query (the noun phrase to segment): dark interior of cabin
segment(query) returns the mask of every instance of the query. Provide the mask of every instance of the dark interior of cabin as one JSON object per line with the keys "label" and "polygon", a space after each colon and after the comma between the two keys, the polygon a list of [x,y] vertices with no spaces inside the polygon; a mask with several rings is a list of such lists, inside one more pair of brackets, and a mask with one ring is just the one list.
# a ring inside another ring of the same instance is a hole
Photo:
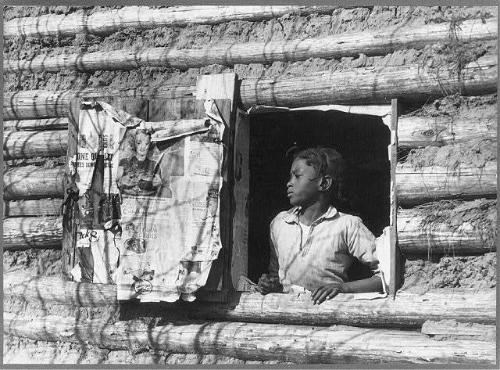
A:
{"label": "dark interior of cabin", "polygon": [[[390,205],[389,197],[390,185],[390,166],[387,147],[390,142],[390,131],[379,116],[352,114],[336,111],[303,110],[283,112],[260,113],[250,114],[250,169],[248,277],[256,282],[261,274],[267,272],[269,257],[269,225],[274,216],[281,211],[290,208],[286,193],[286,184],[294,154],[301,149],[318,145],[333,147],[343,156],[347,163],[346,178],[347,201],[337,207],[340,211],[360,216],[367,227],[378,237],[385,226],[389,225]],[[356,262],[351,269],[351,279],[355,280],[364,277],[367,272]]]}

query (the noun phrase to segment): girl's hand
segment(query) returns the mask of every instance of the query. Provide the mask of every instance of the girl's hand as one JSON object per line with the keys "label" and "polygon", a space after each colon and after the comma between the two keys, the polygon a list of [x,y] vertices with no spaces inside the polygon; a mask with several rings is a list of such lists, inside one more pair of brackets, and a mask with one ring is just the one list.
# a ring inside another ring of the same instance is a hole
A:
{"label": "girl's hand", "polygon": [[329,300],[335,297],[337,294],[345,292],[344,288],[344,284],[340,282],[336,282],[322,286],[318,288],[313,292],[311,297],[314,304],[320,304],[326,300]]}
{"label": "girl's hand", "polygon": [[279,278],[276,276],[271,276],[267,274],[263,274],[259,279],[258,284],[258,288],[261,294],[265,295],[266,294],[273,292],[282,292],[283,288],[281,284],[279,282]]}

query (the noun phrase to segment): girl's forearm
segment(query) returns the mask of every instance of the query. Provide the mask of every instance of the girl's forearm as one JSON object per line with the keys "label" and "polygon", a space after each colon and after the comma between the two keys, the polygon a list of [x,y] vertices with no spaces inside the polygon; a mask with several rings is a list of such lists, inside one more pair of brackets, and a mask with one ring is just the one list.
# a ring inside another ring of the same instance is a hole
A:
{"label": "girl's forearm", "polygon": [[374,292],[383,292],[383,286],[381,278],[378,276],[372,276],[372,277],[360,280],[343,283],[342,288],[343,293],[353,293]]}

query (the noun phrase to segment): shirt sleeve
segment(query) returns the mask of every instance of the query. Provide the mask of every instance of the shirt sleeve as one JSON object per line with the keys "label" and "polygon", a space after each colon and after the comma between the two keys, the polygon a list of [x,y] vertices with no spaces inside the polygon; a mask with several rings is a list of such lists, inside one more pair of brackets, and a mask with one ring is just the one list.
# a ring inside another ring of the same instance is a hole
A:
{"label": "shirt sleeve", "polygon": [[360,218],[354,216],[349,224],[347,232],[347,241],[349,252],[352,256],[356,257],[360,262],[368,266],[372,271],[375,276],[379,276],[382,281],[384,293],[387,291],[387,283],[382,270],[380,268],[376,248],[376,238],[369,229],[365,226]]}
{"label": "shirt sleeve", "polygon": [[269,274],[272,276],[278,276],[279,274],[279,265],[278,258],[273,230],[273,225],[274,227],[275,220],[274,219],[271,223],[270,228],[270,236],[269,240],[270,248],[270,255],[269,270]]}
{"label": "shirt sleeve", "polygon": [[376,255],[376,248],[375,237],[363,223],[359,217],[352,216],[354,217],[348,222],[347,237],[347,243],[350,254],[355,257],[361,262],[369,266],[373,270],[377,269],[379,262]]}

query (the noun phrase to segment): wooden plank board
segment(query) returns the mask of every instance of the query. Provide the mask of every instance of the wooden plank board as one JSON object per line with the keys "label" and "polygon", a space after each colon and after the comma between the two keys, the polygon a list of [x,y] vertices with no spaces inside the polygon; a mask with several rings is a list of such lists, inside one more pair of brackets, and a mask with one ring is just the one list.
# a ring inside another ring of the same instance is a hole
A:
{"label": "wooden plank board", "polygon": [[391,104],[391,141],[388,149],[389,159],[391,163],[390,200],[390,228],[389,232],[390,248],[390,266],[389,289],[389,293],[394,299],[398,288],[398,283],[397,275],[399,259],[397,257],[398,252],[397,248],[397,204],[396,181],[397,150],[398,108],[398,104],[397,99],[392,99]]}
{"label": "wooden plank board", "polygon": [[248,115],[244,112],[238,109],[236,115],[235,130],[234,153],[234,188],[235,206],[233,222],[233,243],[231,259],[231,276],[234,288],[238,290],[238,284],[240,276],[248,276],[248,237],[249,217],[248,213],[249,191],[249,182],[250,170],[249,166],[250,129],[250,121]]}
{"label": "wooden plank board", "polygon": [[[149,107],[148,121],[154,122],[167,120],[196,119],[206,118],[204,104],[206,99],[214,99],[225,123],[231,126],[226,128],[223,140],[227,148],[231,148],[233,129],[231,128],[233,117],[235,74],[225,74],[223,75],[205,75],[199,77],[198,82],[194,96],[177,97],[173,99],[167,98],[155,98],[150,100]],[[232,161],[232,149],[225,149],[223,168],[223,185],[220,195],[220,234],[223,247],[219,253],[219,257],[213,262],[210,273],[205,286],[197,292],[198,299],[206,301],[225,301],[230,284],[229,271],[229,264],[231,241],[232,218],[230,188],[228,180],[228,173],[232,173],[229,166]]]}
{"label": "wooden plank board", "polygon": [[[222,169],[223,184],[220,194],[220,234],[222,245],[218,258],[212,263],[211,275],[205,286],[199,291],[199,297],[216,301],[218,297],[208,292],[217,291],[221,293],[218,300],[227,301],[227,292],[234,289],[230,271],[231,265],[231,256],[233,245],[233,230],[234,200],[234,180],[232,175],[234,171],[234,146],[235,124],[235,98],[236,76],[233,72],[214,75],[202,75],[198,77],[196,89],[194,93],[197,101],[202,104],[208,99],[213,99],[226,125],[223,140],[225,145]],[[219,281],[216,283],[218,277]]]}
{"label": "wooden plank board", "polygon": [[81,99],[76,97],[71,100],[69,107],[68,124],[68,146],[66,156],[66,165],[64,169],[65,176],[64,191],[63,196],[68,198],[69,203],[63,208],[62,228],[62,251],[61,255],[62,263],[62,275],[65,279],[72,280],[71,270],[75,264],[76,255],[75,257],[77,224],[76,224],[79,214],[78,207],[73,195],[68,193],[68,191],[75,191],[76,187],[73,182],[73,178],[71,174],[70,164],[77,153],[79,119],[81,103]]}

